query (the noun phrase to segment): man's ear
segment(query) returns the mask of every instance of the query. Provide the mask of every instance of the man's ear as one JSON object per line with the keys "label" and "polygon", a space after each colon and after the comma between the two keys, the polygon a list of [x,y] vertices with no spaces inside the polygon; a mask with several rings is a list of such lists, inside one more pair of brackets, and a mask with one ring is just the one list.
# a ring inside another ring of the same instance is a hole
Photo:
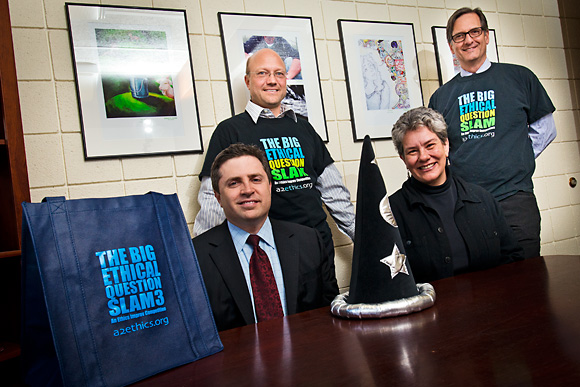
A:
{"label": "man's ear", "polygon": [[453,55],[454,54],[455,54],[452,43],[448,43],[450,49]]}
{"label": "man's ear", "polygon": [[248,89],[249,91],[250,87],[249,85],[250,81],[249,76],[247,73],[244,77],[244,79],[246,86]]}
{"label": "man's ear", "polygon": [[217,200],[221,207],[221,198],[220,194],[216,191],[214,191],[214,196],[215,196]]}

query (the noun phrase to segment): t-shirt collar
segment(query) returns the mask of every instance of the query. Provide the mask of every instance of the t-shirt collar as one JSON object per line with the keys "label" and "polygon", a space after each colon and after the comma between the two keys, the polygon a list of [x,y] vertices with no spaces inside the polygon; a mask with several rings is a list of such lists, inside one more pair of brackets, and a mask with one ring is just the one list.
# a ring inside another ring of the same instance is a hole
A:
{"label": "t-shirt collar", "polygon": [[[485,61],[475,73],[481,73],[487,70],[491,67],[491,63],[489,59],[489,58],[486,57]],[[460,73],[462,78],[463,77],[474,75],[473,74],[473,73],[467,71],[462,68],[461,69]]]}
{"label": "t-shirt collar", "polygon": [[274,116],[270,109],[264,108],[256,104],[249,100],[245,109],[248,113],[252,119],[254,123],[257,123],[259,117],[266,118],[281,118],[285,116],[288,116],[294,120],[294,122],[297,122],[297,118],[295,113],[292,108],[284,104],[281,104],[281,112],[279,116]]}

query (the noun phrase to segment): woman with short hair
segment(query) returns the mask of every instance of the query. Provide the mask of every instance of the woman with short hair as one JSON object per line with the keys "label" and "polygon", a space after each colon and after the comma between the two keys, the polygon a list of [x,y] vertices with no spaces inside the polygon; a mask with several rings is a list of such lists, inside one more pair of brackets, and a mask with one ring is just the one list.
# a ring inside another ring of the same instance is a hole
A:
{"label": "woman with short hair", "polygon": [[494,267],[501,264],[523,259],[523,251],[506,222],[501,209],[490,193],[478,186],[467,182],[451,174],[448,165],[449,144],[447,137],[447,126],[441,114],[429,108],[419,107],[404,113],[395,124],[392,131],[393,142],[410,175],[400,190],[389,197],[390,204],[397,222],[413,274],[417,282],[428,282],[462,273]]}

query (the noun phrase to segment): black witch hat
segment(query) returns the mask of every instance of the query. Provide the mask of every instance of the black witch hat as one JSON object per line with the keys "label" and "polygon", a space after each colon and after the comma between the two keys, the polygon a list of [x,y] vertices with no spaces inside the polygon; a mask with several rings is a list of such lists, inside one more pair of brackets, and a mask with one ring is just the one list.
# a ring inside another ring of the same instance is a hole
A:
{"label": "black witch hat", "polygon": [[[367,135],[364,140],[359,170],[355,236],[350,291],[346,294],[339,295],[332,303],[332,312],[343,317],[368,317],[360,315],[365,309],[369,317],[380,317],[404,314],[423,309],[434,304],[435,292],[430,284],[416,284],[406,257],[401,237],[394,217],[391,211],[385,186],[371,143],[370,137]],[[347,309],[355,312],[355,316],[343,315]],[[421,305],[418,310],[418,305],[410,305],[410,301]],[[405,310],[398,310],[401,306]]]}

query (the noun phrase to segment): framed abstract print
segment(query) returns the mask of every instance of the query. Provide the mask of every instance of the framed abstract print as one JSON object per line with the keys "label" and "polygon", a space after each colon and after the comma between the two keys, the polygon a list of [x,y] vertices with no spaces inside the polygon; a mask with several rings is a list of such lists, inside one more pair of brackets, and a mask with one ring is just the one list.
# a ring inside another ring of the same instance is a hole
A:
{"label": "framed abstract print", "polygon": [[423,101],[413,25],[409,23],[377,22],[372,21],[338,20],[339,31],[349,98],[354,141],[362,141],[367,134],[373,139],[390,139],[393,125],[402,114],[412,108],[424,105]]}

